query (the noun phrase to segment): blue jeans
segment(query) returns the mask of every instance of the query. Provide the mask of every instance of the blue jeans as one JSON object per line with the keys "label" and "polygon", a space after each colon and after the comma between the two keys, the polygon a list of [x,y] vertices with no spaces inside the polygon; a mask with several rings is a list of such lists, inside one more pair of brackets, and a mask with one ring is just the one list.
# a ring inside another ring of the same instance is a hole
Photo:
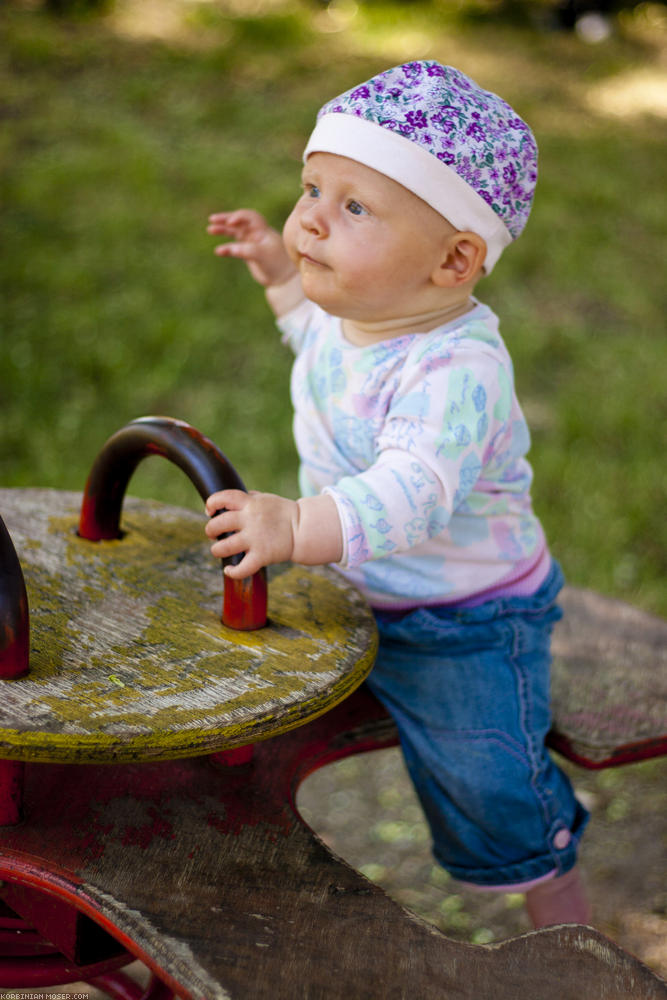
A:
{"label": "blue jeans", "polygon": [[431,829],[435,858],[456,878],[488,888],[510,887],[527,883],[553,872],[564,874],[575,864],[578,841],[588,820],[588,813],[576,800],[568,777],[557,767],[544,746],[550,723],[549,692],[550,632],[561,613],[555,602],[563,581],[559,566],[555,562],[546,581],[534,596],[501,598],[473,607],[420,608],[405,614],[375,611],[380,637],[379,656],[367,683],[395,719],[405,760]]}

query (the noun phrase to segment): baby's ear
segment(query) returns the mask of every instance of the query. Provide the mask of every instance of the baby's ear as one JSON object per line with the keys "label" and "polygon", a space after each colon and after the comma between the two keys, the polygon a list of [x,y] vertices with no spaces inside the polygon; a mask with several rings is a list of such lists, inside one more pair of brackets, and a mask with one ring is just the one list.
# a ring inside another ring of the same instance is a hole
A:
{"label": "baby's ear", "polygon": [[437,267],[432,274],[432,279],[435,284],[441,287],[455,287],[478,279],[482,273],[487,251],[486,243],[482,237],[472,232],[456,232],[449,237]]}

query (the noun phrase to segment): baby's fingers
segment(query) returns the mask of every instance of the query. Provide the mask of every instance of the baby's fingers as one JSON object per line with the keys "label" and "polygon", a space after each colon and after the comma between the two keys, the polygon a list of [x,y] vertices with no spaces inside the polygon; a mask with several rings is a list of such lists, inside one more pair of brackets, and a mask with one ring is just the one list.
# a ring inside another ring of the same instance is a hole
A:
{"label": "baby's fingers", "polygon": [[225,537],[219,538],[211,547],[210,551],[213,556],[220,559],[226,559],[240,554],[245,551],[245,546],[241,543],[238,531]]}
{"label": "baby's fingers", "polygon": [[223,232],[231,234],[243,234],[255,229],[260,230],[266,229],[267,225],[263,217],[254,210],[242,209],[230,212],[214,213],[208,217],[208,232]]}
{"label": "baby's fingers", "polygon": [[208,497],[205,504],[206,513],[211,517],[223,509],[238,510],[242,509],[248,501],[249,494],[242,490],[234,489],[228,489],[215,492]]}
{"label": "baby's fingers", "polygon": [[231,242],[218,245],[214,249],[215,254],[222,257],[232,257],[244,260],[253,260],[257,255],[257,247],[254,243],[240,242]]}
{"label": "baby's fingers", "polygon": [[225,575],[232,579],[242,579],[254,575],[263,565],[259,560],[250,553],[246,553],[243,559],[235,565],[231,564],[225,566],[223,571]]}
{"label": "baby's fingers", "polygon": [[239,228],[239,224],[238,220],[234,223],[234,213],[217,213],[208,217],[207,232],[211,234],[219,234],[224,233],[232,235],[237,232]]}
{"label": "baby's fingers", "polygon": [[212,539],[217,539],[225,535],[238,531],[240,527],[237,512],[221,511],[207,522],[204,529],[207,536]]}

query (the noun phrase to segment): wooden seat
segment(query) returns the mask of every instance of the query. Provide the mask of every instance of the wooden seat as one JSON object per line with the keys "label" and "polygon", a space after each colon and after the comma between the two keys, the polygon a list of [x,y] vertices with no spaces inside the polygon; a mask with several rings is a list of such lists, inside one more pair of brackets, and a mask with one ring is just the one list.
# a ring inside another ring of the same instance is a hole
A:
{"label": "wooden seat", "polygon": [[613,766],[667,753],[667,622],[619,601],[577,588],[565,587],[559,600],[565,614],[554,630],[552,683],[553,728],[550,737],[551,746],[576,763],[591,768]]}

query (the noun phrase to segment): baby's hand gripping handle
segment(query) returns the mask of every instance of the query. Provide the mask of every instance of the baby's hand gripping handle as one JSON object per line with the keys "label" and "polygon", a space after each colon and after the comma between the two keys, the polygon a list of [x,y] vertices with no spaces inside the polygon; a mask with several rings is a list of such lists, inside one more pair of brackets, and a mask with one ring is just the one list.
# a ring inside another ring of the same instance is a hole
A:
{"label": "baby's hand gripping handle", "polygon": [[[116,539],[121,536],[120,525],[121,508],[128,483],[135,469],[141,460],[152,455],[162,455],[183,469],[195,486],[204,501],[213,493],[225,489],[246,489],[233,466],[215,444],[187,423],[170,418],[149,416],[132,421],[109,438],[96,458],[86,484],[80,514],[79,537],[94,541]],[[266,623],[267,603],[266,573],[263,568],[253,576],[242,580],[233,580],[223,575],[224,587],[222,622],[231,628],[247,630],[260,628]],[[223,561],[223,565],[240,562],[242,553]]]}
{"label": "baby's hand gripping handle", "polygon": [[0,520],[0,678],[4,679],[18,677],[28,672],[29,660],[29,614],[26,590],[22,569],[10,535],[1,517]]}

